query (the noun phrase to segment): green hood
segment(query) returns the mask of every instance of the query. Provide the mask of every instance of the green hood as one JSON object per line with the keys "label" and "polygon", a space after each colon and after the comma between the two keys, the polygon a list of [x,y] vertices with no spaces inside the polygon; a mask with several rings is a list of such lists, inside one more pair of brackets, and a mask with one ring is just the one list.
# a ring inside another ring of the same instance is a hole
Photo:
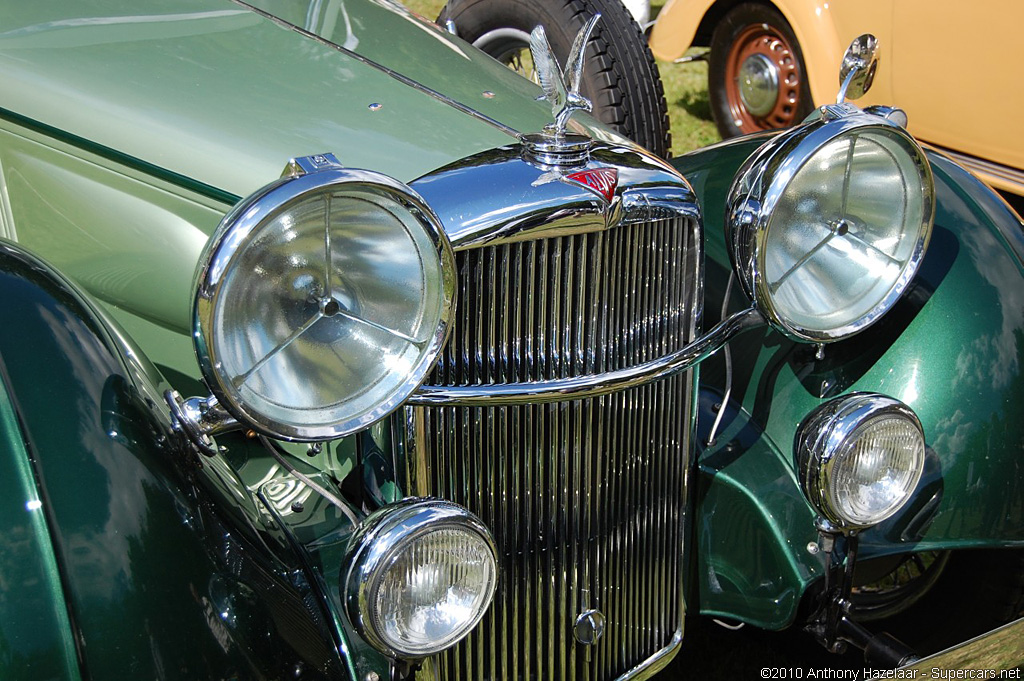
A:
{"label": "green hood", "polygon": [[277,177],[291,157],[331,151],[346,165],[378,170],[407,181],[458,158],[514,141],[516,132],[536,131],[551,120],[550,107],[534,100],[540,89],[432,24],[383,0],[259,0],[259,8],[227,0],[155,0],[146,3],[99,0],[92,2],[8,3],[0,45],[0,89],[5,110],[241,197]]}

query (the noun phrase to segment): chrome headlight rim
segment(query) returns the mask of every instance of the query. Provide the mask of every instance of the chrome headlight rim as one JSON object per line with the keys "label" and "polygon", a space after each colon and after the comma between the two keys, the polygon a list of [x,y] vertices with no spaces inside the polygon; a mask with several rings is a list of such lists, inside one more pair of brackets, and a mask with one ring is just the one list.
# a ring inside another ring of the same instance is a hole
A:
{"label": "chrome headlight rim", "polygon": [[[396,410],[424,380],[437,361],[449,335],[455,306],[455,283],[457,276],[453,249],[439,219],[425,201],[407,185],[389,176],[369,170],[332,167],[305,174],[287,176],[267,185],[240,202],[225,216],[207,244],[197,266],[193,287],[192,330],[194,348],[203,377],[216,403],[235,419],[256,431],[280,440],[298,442],[324,441],[345,436],[366,428]],[[422,359],[402,382],[398,384],[389,398],[356,418],[335,423],[301,426],[281,422],[267,417],[241,399],[221,370],[221,356],[212,340],[220,289],[238,254],[261,226],[314,194],[342,187],[351,187],[379,193],[396,202],[411,214],[422,229],[439,261],[442,275],[443,298],[438,326],[427,342]]]}
{"label": "chrome headlight rim", "polygon": [[800,483],[805,496],[818,513],[834,526],[846,531],[858,531],[878,524],[894,516],[911,500],[923,474],[925,455],[911,475],[901,501],[868,522],[848,517],[833,501],[831,492],[834,473],[839,461],[837,455],[867,427],[881,420],[894,418],[904,420],[914,428],[921,439],[923,453],[924,449],[924,432],[919,417],[909,406],[897,399],[876,393],[858,392],[833,398],[808,415],[797,429],[794,446]]}
{"label": "chrome headlight rim", "polygon": [[[350,541],[348,568],[342,572],[340,585],[348,616],[362,637],[376,649],[393,659],[418,659],[439,653],[453,646],[477,626],[492,603],[498,577],[497,547],[491,532],[477,517],[464,507],[449,501],[431,498],[407,498],[378,510],[365,519],[360,529]],[[463,626],[460,634],[447,644],[427,650],[409,651],[389,643],[378,630],[370,613],[370,606],[373,594],[390,565],[394,563],[402,549],[430,532],[453,528],[476,535],[487,548],[495,577],[479,611],[473,619]]]}
{"label": "chrome headlight rim", "polygon": [[[840,116],[825,109],[817,119],[774,136],[752,154],[738,171],[728,196],[726,210],[726,235],[731,259],[742,289],[770,325],[787,337],[798,342],[829,343],[843,340],[868,328],[889,311],[909,285],[923,260],[932,231],[935,208],[935,186],[931,167],[921,146],[909,133],[893,121],[846,105]],[[773,294],[764,275],[764,257],[771,219],[784,193],[799,170],[818,152],[841,137],[871,131],[894,138],[909,154],[921,173],[924,193],[922,225],[908,262],[886,295],[867,312],[852,322],[833,329],[813,329],[789,319],[773,301]]]}

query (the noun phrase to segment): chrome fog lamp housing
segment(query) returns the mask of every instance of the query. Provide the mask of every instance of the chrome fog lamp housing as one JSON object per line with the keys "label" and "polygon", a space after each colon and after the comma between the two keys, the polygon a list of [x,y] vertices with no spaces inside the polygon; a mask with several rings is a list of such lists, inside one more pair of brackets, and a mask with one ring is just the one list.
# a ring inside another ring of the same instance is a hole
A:
{"label": "chrome fog lamp housing", "polygon": [[847,103],[822,108],[818,119],[773,138],[752,155],[738,173],[729,193],[727,227],[733,262],[745,292],[772,326],[797,341],[824,343],[840,340],[863,330],[889,310],[909,284],[923,257],[930,237],[934,210],[934,183],[929,163],[917,142],[897,124],[881,116],[866,113]]}
{"label": "chrome fog lamp housing", "polygon": [[469,511],[454,503],[437,500],[410,499],[382,509],[369,516],[353,540],[349,572],[342,576],[341,587],[350,618],[371,645],[392,658],[420,658],[438,653],[457,643],[477,625],[491,603],[497,582],[497,556],[494,541],[488,529]]}
{"label": "chrome fog lamp housing", "polygon": [[389,177],[372,171],[345,169],[318,156],[327,166],[281,179],[244,200],[228,214],[210,240],[199,263],[193,317],[194,342],[202,371],[218,404],[240,422],[276,438],[295,441],[321,440],[343,436],[364,428],[391,412],[413,392],[433,365],[446,338],[454,300],[455,283],[454,254],[437,218],[413,189]]}
{"label": "chrome fog lamp housing", "polygon": [[852,530],[872,526],[892,516],[908,502],[922,475],[925,458],[925,442],[920,420],[909,407],[896,399],[872,393],[855,393],[830,400],[811,413],[797,429],[795,447],[801,485],[812,506],[826,519],[841,529]]}

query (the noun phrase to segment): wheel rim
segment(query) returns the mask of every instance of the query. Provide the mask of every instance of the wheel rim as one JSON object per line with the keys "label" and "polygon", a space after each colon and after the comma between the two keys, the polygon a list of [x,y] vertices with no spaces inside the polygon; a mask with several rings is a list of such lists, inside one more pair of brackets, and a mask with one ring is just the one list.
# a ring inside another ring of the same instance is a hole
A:
{"label": "wheel rim", "polygon": [[[911,606],[929,591],[944,571],[950,555],[949,551],[927,551],[877,560],[883,567],[882,574],[875,573],[864,576],[855,575],[851,597],[852,603],[851,611],[859,621],[870,621],[893,616]],[[857,583],[863,580],[868,583]]]}
{"label": "wheel rim", "polygon": [[536,81],[530,49],[530,34],[522,30],[509,27],[504,27],[488,31],[472,42],[474,46],[528,79]]}
{"label": "wheel rim", "polygon": [[800,94],[803,76],[793,45],[776,29],[765,23],[745,27],[733,42],[726,62],[725,87],[730,116],[734,125],[743,133],[788,127],[795,123],[800,105]]}

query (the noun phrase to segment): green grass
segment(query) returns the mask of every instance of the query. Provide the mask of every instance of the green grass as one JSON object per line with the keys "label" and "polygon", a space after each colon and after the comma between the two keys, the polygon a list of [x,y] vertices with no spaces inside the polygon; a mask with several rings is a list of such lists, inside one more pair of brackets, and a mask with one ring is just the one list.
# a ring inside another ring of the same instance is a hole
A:
{"label": "green grass", "polygon": [[[659,61],[658,65],[665,90],[672,131],[672,154],[677,155],[716,142],[720,138],[711,116],[707,90],[707,62],[680,64]],[[444,4],[444,0],[404,0],[404,4],[413,11],[430,19],[436,18]],[[652,16],[656,16],[663,3],[653,2],[652,7]]]}

